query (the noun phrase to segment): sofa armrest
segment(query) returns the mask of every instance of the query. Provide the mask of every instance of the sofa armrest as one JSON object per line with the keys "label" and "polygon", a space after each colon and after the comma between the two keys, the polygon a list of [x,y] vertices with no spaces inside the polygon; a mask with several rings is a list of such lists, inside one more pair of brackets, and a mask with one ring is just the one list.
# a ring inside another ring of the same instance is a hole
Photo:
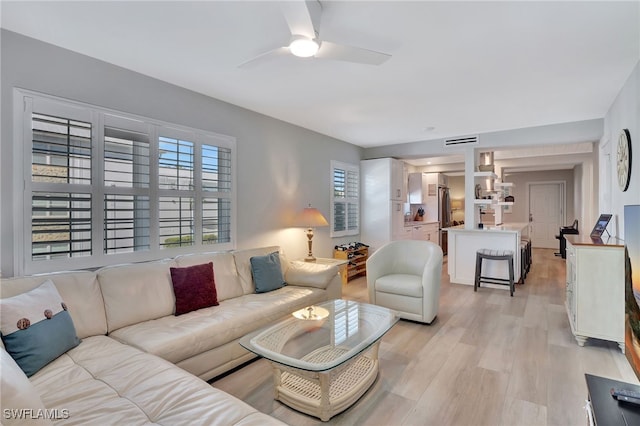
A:
{"label": "sofa armrest", "polygon": [[290,285],[311,287],[323,289],[327,289],[332,280],[337,276],[339,279],[338,271],[338,267],[335,265],[320,264],[308,262],[296,261],[291,261],[285,275],[285,281]]}

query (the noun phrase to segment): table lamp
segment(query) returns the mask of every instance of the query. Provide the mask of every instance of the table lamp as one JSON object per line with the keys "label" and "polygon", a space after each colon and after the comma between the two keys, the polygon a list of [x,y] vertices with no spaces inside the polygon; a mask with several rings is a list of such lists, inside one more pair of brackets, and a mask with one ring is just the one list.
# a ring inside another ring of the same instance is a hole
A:
{"label": "table lamp", "polygon": [[313,227],[320,227],[329,226],[329,224],[323,215],[317,209],[310,206],[304,209],[298,215],[295,222],[296,226],[305,227],[308,240],[308,255],[304,260],[307,262],[313,262],[317,259],[313,256],[312,249]]}

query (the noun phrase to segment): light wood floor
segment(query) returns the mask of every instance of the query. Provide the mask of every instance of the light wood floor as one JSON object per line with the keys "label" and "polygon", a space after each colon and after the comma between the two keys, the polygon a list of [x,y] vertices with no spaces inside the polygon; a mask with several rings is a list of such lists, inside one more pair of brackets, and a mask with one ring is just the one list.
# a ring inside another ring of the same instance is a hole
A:
{"label": "light wood floor", "polygon": [[[438,319],[430,326],[401,320],[384,336],[380,348],[380,373],[372,388],[353,406],[324,424],[343,425],[580,425],[586,425],[584,406],[587,393],[584,372],[631,382],[638,383],[629,365],[615,343],[590,339],[584,347],[579,347],[572,336],[564,306],[565,265],[563,259],[553,256],[553,249],[534,249],[534,263],[524,285],[518,285],[512,299],[507,290],[481,288],[476,294],[470,286],[449,283],[446,262],[444,266]],[[270,367],[265,360],[259,359],[230,374],[212,381],[212,385],[240,398],[257,409],[292,425],[314,425],[323,424],[320,420],[295,411],[273,399],[273,388]],[[343,290],[343,298],[367,302],[366,278],[359,278],[349,283]]]}

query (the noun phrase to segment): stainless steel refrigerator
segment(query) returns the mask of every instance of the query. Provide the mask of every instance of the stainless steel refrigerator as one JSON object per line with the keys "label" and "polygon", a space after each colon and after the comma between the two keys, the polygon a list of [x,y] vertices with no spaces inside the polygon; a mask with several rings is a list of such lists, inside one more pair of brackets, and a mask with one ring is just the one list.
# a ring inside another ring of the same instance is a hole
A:
{"label": "stainless steel refrigerator", "polygon": [[450,199],[449,188],[442,186],[438,188],[438,198],[439,206],[438,210],[440,237],[440,245],[444,254],[447,254],[448,248],[447,240],[448,238],[448,232],[445,228],[451,226],[451,203]]}

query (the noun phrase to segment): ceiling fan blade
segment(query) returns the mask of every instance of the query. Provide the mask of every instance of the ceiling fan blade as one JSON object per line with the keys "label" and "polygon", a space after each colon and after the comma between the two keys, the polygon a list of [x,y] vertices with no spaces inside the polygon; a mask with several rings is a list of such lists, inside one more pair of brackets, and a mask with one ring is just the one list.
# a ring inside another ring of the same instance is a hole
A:
{"label": "ceiling fan blade", "polygon": [[292,35],[299,35],[314,39],[318,37],[320,25],[320,20],[322,9],[321,4],[316,0],[308,0],[304,1],[286,1],[280,2],[281,9],[289,27]]}
{"label": "ceiling fan blade", "polygon": [[372,65],[380,65],[389,59],[391,55],[362,48],[347,46],[325,41],[322,41],[319,49],[315,56],[316,58],[337,60]]}
{"label": "ceiling fan blade", "polygon": [[267,62],[271,60],[280,56],[289,55],[290,53],[288,47],[279,47],[268,51],[244,62],[238,65],[237,67],[246,69],[254,67]]}

